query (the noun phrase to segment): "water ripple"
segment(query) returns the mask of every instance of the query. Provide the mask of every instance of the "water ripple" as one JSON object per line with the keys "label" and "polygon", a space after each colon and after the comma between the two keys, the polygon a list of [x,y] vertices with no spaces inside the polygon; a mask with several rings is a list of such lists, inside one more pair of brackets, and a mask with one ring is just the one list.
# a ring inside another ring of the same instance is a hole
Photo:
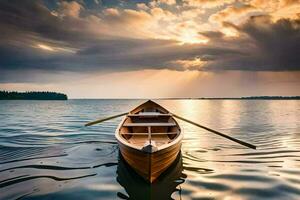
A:
{"label": "water ripple", "polygon": [[15,169],[22,169],[26,168],[39,169],[56,170],[75,170],[88,169],[91,167],[65,167],[61,166],[45,165],[25,165],[21,166],[13,167],[1,170],[0,171],[1,172],[7,171]]}
{"label": "water ripple", "polygon": [[82,176],[72,177],[65,178],[53,176],[46,175],[38,176],[32,176],[12,179],[3,180],[0,184],[0,188],[2,188],[15,184],[23,182],[34,179],[45,178],[54,179],[52,180],[59,181],[65,181],[69,180],[80,179],[93,176],[94,176],[98,175],[96,173],[94,174],[90,174]]}
{"label": "water ripple", "polygon": [[24,161],[33,160],[40,159],[49,158],[53,158],[66,156],[69,154],[58,154],[60,155],[55,155],[43,156],[35,157],[31,157],[20,159],[11,160],[2,162],[0,162],[0,164],[4,164],[17,162]]}

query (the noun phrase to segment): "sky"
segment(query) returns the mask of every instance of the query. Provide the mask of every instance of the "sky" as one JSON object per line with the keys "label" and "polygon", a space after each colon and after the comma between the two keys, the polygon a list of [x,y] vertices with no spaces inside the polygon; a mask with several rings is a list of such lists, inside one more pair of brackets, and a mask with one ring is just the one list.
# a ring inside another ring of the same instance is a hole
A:
{"label": "sky", "polygon": [[49,0],[0,0],[0,90],[19,91],[48,91],[64,92],[71,98],[186,98],[209,97],[230,97],[272,95],[292,96],[300,94],[300,0],[141,0],[79,0],[75,1]]}

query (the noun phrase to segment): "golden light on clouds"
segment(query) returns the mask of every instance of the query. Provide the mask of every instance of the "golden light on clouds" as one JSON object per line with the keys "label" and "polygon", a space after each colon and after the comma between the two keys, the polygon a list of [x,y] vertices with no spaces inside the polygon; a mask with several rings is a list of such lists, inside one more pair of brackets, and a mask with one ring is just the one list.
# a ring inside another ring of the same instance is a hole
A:
{"label": "golden light on clouds", "polygon": [[186,69],[191,69],[193,70],[198,69],[198,70],[205,65],[206,61],[203,61],[199,58],[195,58],[191,60],[177,60],[173,62],[176,64],[178,64],[182,66]]}
{"label": "golden light on clouds", "polygon": [[177,39],[179,42],[180,40],[179,44],[204,44],[208,43],[209,40],[208,39],[199,37],[199,34],[197,32],[193,31],[194,32],[190,31],[185,31],[187,32],[183,32]]}
{"label": "golden light on clouds", "polygon": [[52,46],[40,43],[38,44],[34,47],[38,48],[42,50],[53,52],[59,52],[63,53],[61,52],[70,53],[76,53],[76,49],[72,48],[64,47]]}
{"label": "golden light on clouds", "polygon": [[239,32],[238,31],[234,29],[229,27],[224,27],[226,28],[222,28],[220,31],[226,36],[229,37],[238,37],[239,36]]}
{"label": "golden light on clouds", "polygon": [[43,50],[50,51],[55,51],[53,48],[47,45],[43,44],[38,44],[37,47]]}
{"label": "golden light on clouds", "polygon": [[[90,29],[97,32],[100,31],[106,34],[121,37],[125,35],[131,38],[146,39],[152,39],[173,40],[177,41],[179,45],[186,44],[206,44],[210,42],[209,38],[202,37],[199,33],[207,31],[219,31],[228,37],[240,37],[239,30],[226,27],[223,22],[227,22],[239,25],[246,22],[251,16],[269,14],[273,19],[277,19],[298,14],[299,4],[277,3],[269,3],[273,1],[249,0],[241,0],[239,4],[232,0],[220,1],[222,0],[192,0],[190,1],[184,0],[180,7],[174,0],[161,0],[159,1],[151,1],[148,3],[141,3],[137,4],[135,9],[106,8],[98,15],[94,15],[85,20],[90,21]],[[170,9],[165,9],[166,4]],[[266,5],[270,10],[265,9]],[[211,11],[212,7],[216,10]],[[288,2],[288,0],[281,0],[284,1]]]}

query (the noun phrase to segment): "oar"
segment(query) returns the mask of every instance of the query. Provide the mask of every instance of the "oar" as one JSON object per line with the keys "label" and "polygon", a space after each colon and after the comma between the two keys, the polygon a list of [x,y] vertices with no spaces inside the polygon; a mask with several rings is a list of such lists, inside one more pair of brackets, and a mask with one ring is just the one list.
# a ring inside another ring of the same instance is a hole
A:
{"label": "oar", "polygon": [[225,134],[209,128],[192,121],[179,116],[173,113],[172,114],[173,116],[179,119],[189,123],[206,130],[216,134],[223,137],[240,144],[253,149],[256,149],[256,146],[246,142],[240,140],[229,136]]}
{"label": "oar", "polygon": [[128,114],[128,112],[124,113],[108,117],[100,119],[90,122],[86,124],[85,125],[85,126],[89,126],[99,123],[112,119],[123,116]]}

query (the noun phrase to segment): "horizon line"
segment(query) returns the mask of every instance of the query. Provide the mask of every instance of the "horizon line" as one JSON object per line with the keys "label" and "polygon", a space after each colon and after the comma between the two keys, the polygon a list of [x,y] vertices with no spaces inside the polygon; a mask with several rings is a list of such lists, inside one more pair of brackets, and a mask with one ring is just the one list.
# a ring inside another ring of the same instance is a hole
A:
{"label": "horizon line", "polygon": [[177,100],[184,99],[192,99],[190,100],[196,99],[194,100],[200,99],[198,100],[204,99],[202,100],[209,99],[207,100],[212,99],[253,99],[258,98],[262,99],[277,98],[277,99],[284,98],[299,98],[300,100],[300,95],[295,95],[297,96],[250,96],[232,97],[170,97],[152,98],[113,98],[69,98],[70,100],[72,99],[77,100],[75,99],[82,100],[146,100],[150,99],[157,100],[170,100],[175,99],[173,100],[179,99]]}

